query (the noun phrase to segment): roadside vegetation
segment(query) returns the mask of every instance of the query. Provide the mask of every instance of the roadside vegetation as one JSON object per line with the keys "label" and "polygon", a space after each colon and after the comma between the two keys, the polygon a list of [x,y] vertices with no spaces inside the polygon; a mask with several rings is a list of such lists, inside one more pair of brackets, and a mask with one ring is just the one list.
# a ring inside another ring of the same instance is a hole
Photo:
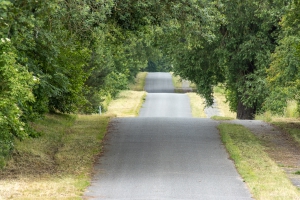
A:
{"label": "roadside vegetation", "polygon": [[6,167],[0,172],[1,176],[0,183],[0,199],[35,199],[43,197],[43,199],[81,199],[82,192],[89,184],[93,164],[97,155],[101,153],[101,142],[105,134],[110,117],[109,116],[89,115],[74,115],[52,114],[54,115],[47,114],[44,119],[36,121],[33,125],[34,129],[40,132],[41,136],[37,138],[29,138],[22,141],[16,141],[14,152],[8,162]]}
{"label": "roadside vegetation", "polygon": [[98,112],[100,105],[105,112],[108,108],[109,102],[117,96],[121,90],[126,90],[129,83],[135,79],[137,73],[144,70],[155,71],[162,69],[167,71],[171,70],[185,80],[190,80],[209,106],[214,103],[213,88],[221,84],[226,88],[227,98],[230,108],[237,113],[237,119],[253,119],[257,113],[269,110],[273,113],[282,113],[288,101],[293,101],[300,104],[298,96],[300,87],[299,74],[299,41],[298,20],[299,0],[266,1],[252,0],[236,1],[191,1],[187,4],[179,0],[158,2],[152,1],[141,2],[108,0],[104,1],[64,1],[0,0],[0,7],[0,167],[5,166],[5,160],[13,152],[15,140],[38,137],[38,133],[33,130],[30,125],[49,113],[93,114]]}
{"label": "roadside vegetation", "polygon": [[[91,176],[93,172],[93,165],[97,157],[101,155],[102,147],[102,141],[105,135],[110,119],[117,116],[124,117],[132,117],[137,115],[146,95],[145,91],[134,91],[126,90],[118,94],[116,99],[111,101],[106,112],[101,115],[97,114],[89,115],[47,114],[44,119],[38,120],[31,124],[32,128],[41,134],[35,138],[28,138],[21,141],[15,140],[15,149],[8,160],[5,168],[0,171],[0,199],[37,199],[41,198],[46,199],[82,199],[82,195],[85,189],[90,183]],[[143,88],[143,80],[144,74],[137,76],[137,84],[140,86],[131,85],[135,88]]]}
{"label": "roadside vegetation", "polygon": [[172,81],[176,91],[177,90],[178,90],[182,88],[182,78],[181,80],[180,76],[176,75],[175,76],[173,72],[170,72],[172,76]]}
{"label": "roadside vegetation", "polygon": [[219,85],[214,88],[214,99],[216,103],[218,106],[219,110],[221,114],[221,116],[226,117],[223,119],[236,119],[237,113],[230,110],[229,104],[226,99],[225,92],[224,88],[223,87]]}
{"label": "roadside vegetation", "polygon": [[192,91],[187,91],[189,92],[183,91],[182,82],[183,80],[179,77],[181,76],[176,75],[175,76],[173,72],[171,72],[173,85],[176,93],[181,93],[186,92],[190,100],[190,103],[193,117],[206,118],[206,115],[204,111],[205,107],[205,99],[201,97],[200,96],[200,95],[195,92],[191,92],[196,90],[196,88],[194,84],[190,84],[189,87],[190,87]]}
{"label": "roadside vegetation", "polygon": [[[299,149],[296,143],[290,142],[285,142],[285,140],[289,140],[289,137],[284,135],[286,133],[290,134],[295,141],[300,145],[300,122],[298,113],[297,102],[288,102],[283,114],[273,114],[269,111],[256,115],[255,119],[267,122],[278,128],[283,132],[281,136],[275,136],[271,133],[265,132],[261,135],[253,133],[243,126],[225,122],[234,119],[235,113],[230,112],[228,103],[226,103],[224,91],[222,87],[214,87],[214,97],[221,112],[226,117],[220,116],[215,116],[211,118],[222,122],[218,127],[219,129],[222,140],[225,145],[227,150],[234,162],[239,172],[247,184],[255,199],[299,199],[300,195],[299,188],[292,184],[291,178],[299,180],[297,173],[299,168],[300,167],[287,165],[300,156],[298,154],[290,155],[296,158],[286,158],[280,155],[284,154],[279,150],[288,149]],[[289,151],[290,153],[294,151]]]}
{"label": "roadside vegetation", "polygon": [[183,80],[180,76],[176,75],[172,72],[170,72],[172,76],[172,81],[175,89],[175,93],[179,93],[192,92],[196,92],[196,85],[187,80]]}
{"label": "roadside vegetation", "polygon": [[254,198],[259,200],[288,199],[299,199],[300,193],[295,186],[293,186],[283,170],[271,159],[265,151],[265,148],[261,141],[254,136],[248,129],[240,125],[222,123],[219,127],[222,140],[226,147],[231,157],[234,161],[238,171],[248,186]]}
{"label": "roadside vegetation", "polygon": [[271,123],[273,124],[281,129],[286,132],[290,134],[294,140],[300,144],[300,120],[295,121],[291,121],[288,120],[284,121],[276,121]]}
{"label": "roadside vegetation", "polygon": [[205,107],[205,100],[198,95],[199,94],[193,93],[187,93],[188,96],[190,100],[190,103],[192,112],[192,116],[195,117],[202,118],[206,118],[206,115],[204,111]]}
{"label": "roadside vegetation", "polygon": [[139,72],[136,77],[135,76],[134,82],[129,84],[129,89],[133,91],[144,91],[144,89],[146,77],[148,73],[146,72]]}
{"label": "roadside vegetation", "polygon": [[111,102],[108,107],[108,110],[106,114],[111,115],[117,117],[133,117],[137,116],[146,96],[146,92],[142,91],[135,91],[127,90],[119,93],[116,99]]}

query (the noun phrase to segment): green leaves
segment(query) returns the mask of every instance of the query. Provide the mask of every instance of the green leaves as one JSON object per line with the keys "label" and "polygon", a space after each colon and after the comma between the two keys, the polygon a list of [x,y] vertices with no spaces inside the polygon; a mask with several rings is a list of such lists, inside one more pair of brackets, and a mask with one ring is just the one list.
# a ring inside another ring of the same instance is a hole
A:
{"label": "green leaves", "polygon": [[300,106],[299,91],[300,87],[299,83],[300,75],[300,56],[299,52],[300,42],[300,28],[298,23],[299,21],[299,13],[300,5],[298,0],[295,0],[290,6],[286,14],[281,21],[282,31],[280,35],[279,46],[277,46],[275,51],[272,55],[272,62],[268,71],[268,78],[267,76],[269,90],[272,91],[265,104],[265,108],[270,110],[276,113],[283,113],[288,101],[291,100],[296,100]]}
{"label": "green leaves", "polygon": [[34,100],[33,95],[31,91],[34,84],[36,80],[24,67],[16,63],[16,55],[9,39],[5,38],[1,38],[0,45],[0,128],[0,169],[5,163],[5,158],[9,155],[13,148],[13,143],[14,137],[19,139],[23,139],[29,135],[25,130],[26,126],[24,122],[22,122],[22,117],[24,117],[22,110],[22,105]]}

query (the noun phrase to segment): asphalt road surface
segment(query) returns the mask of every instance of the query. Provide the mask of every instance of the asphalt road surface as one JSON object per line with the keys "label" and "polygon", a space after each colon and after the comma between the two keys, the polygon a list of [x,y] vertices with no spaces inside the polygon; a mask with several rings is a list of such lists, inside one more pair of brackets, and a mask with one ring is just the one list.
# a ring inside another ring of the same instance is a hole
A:
{"label": "asphalt road surface", "polygon": [[175,89],[172,82],[172,77],[170,73],[167,73],[157,72],[155,73],[148,73],[148,75],[147,75],[144,89],[149,93],[174,93],[174,89]]}
{"label": "asphalt road surface", "polygon": [[[149,93],[138,118],[116,118],[111,122],[104,147],[104,153],[95,166],[95,173],[91,185],[85,193],[84,198],[89,199],[128,200],[189,200],[216,199],[220,200],[251,199],[251,195],[243,181],[238,174],[232,161],[228,159],[228,155],[221,141],[216,127],[218,123],[210,119],[199,119],[191,117],[188,98],[181,94],[171,94],[167,93]],[[159,92],[159,85],[163,87],[163,92],[172,90],[166,87],[168,74],[156,73],[149,73],[152,83],[158,85],[150,87],[157,89],[151,91]],[[157,81],[154,80],[157,74]]]}

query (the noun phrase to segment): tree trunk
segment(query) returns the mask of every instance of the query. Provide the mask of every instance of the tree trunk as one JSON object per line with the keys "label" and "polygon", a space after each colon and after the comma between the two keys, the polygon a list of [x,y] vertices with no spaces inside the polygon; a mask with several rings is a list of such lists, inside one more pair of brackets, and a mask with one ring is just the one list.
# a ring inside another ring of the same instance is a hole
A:
{"label": "tree trunk", "polygon": [[248,108],[244,105],[243,104],[240,100],[238,103],[237,112],[237,119],[248,120],[253,120],[255,116],[256,112],[256,108]]}

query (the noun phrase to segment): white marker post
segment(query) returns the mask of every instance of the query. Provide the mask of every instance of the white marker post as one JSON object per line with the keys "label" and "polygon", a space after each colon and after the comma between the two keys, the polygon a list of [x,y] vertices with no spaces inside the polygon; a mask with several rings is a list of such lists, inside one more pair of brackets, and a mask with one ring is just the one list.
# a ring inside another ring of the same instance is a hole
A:
{"label": "white marker post", "polygon": [[101,106],[99,106],[99,115],[103,114],[102,113]]}

